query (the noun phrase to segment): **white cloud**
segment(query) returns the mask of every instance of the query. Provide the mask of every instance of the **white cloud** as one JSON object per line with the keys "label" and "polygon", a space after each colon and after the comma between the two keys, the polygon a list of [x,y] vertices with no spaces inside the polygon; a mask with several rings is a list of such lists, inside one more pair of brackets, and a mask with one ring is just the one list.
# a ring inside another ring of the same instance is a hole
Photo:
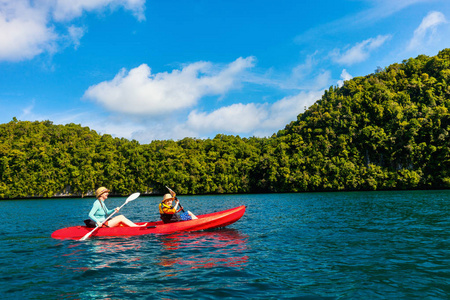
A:
{"label": "white cloud", "polygon": [[340,79],[337,83],[339,87],[342,87],[343,86],[345,81],[350,80],[354,77],[353,76],[349,74],[346,70],[347,69],[343,69],[343,71],[342,71],[340,76],[341,80]]}
{"label": "white cloud", "polygon": [[254,103],[244,104],[235,104],[218,109],[209,113],[193,111],[189,114],[187,122],[184,124],[177,127],[184,128],[185,132],[190,132],[192,137],[199,137],[211,135],[211,133],[218,132],[229,134],[239,134],[261,136],[269,136],[281,129],[289,123],[296,120],[298,115],[322,96],[323,91],[313,91],[309,92],[302,92],[294,96],[286,97],[270,105],[269,103],[261,104]]}
{"label": "white cloud", "polygon": [[73,25],[68,28],[69,37],[71,42],[74,46],[76,49],[80,45],[80,41],[83,36],[85,32],[85,31],[83,28],[74,26]]}
{"label": "white cloud", "polygon": [[57,0],[53,8],[53,16],[56,21],[69,21],[82,15],[84,11],[88,12],[99,11],[109,7],[113,9],[117,7],[122,7],[126,9],[131,11],[136,18],[141,21],[146,19],[144,13],[145,7],[145,0],[69,0],[71,1],[63,0]]}
{"label": "white cloud", "polygon": [[268,118],[263,121],[255,130],[255,134],[259,136],[267,136],[283,128],[292,121],[297,120],[297,116],[310,106],[320,99],[323,94],[323,90],[315,90],[317,91],[302,92],[294,96],[286,97],[270,105],[268,113]]}
{"label": "white cloud", "polygon": [[57,39],[57,35],[52,27],[47,27],[47,22],[46,13],[44,10],[31,7],[27,1],[8,1],[2,0],[0,3],[0,60],[15,61],[19,61],[32,58],[46,51],[53,51]]}
{"label": "white cloud", "polygon": [[[147,119],[145,124],[141,123],[142,127],[134,132],[131,121],[128,125],[122,120],[124,136],[128,138],[136,139],[142,143],[148,143],[154,140],[165,140],[172,139],[176,140],[188,137],[205,139],[214,137],[217,133],[239,135],[243,137],[253,136],[264,137],[270,136],[283,128],[292,121],[297,119],[298,114],[303,113],[305,108],[310,106],[323,95],[323,91],[315,91],[311,92],[302,92],[294,96],[286,97],[273,104],[266,103],[262,104],[256,103],[250,103],[246,104],[238,103],[223,107],[211,112],[202,112],[195,110],[191,112],[186,120],[179,118],[169,118],[164,115],[157,119]],[[93,128],[102,128],[101,132],[111,132],[109,125],[105,125],[102,121]],[[118,128],[118,123],[107,120],[107,124],[115,124]]]}
{"label": "white cloud", "polygon": [[370,52],[378,48],[384,44],[392,36],[388,35],[380,35],[375,38],[371,38],[358,43],[354,46],[347,50],[342,54],[341,54],[339,49],[335,50],[331,54],[332,59],[337,63],[343,65],[353,65],[353,64],[365,61],[370,55]]}
{"label": "white cloud", "polygon": [[163,73],[151,74],[151,70],[148,65],[144,64],[127,72],[123,69],[110,81],[105,81],[90,87],[85,93],[84,98],[96,101],[111,111],[139,115],[155,115],[193,106],[203,97],[209,95],[220,95],[238,86],[240,82],[239,76],[247,69],[253,66],[254,57],[240,58],[221,69],[209,62],[197,62],[186,66],[181,70],[174,70],[170,73]]}
{"label": "white cloud", "polygon": [[51,0],[41,1],[19,0],[0,0],[0,61],[20,61],[34,58],[36,56],[46,52],[51,54],[57,51],[60,46],[66,42],[62,34],[57,31],[57,27],[55,22],[63,22],[68,27],[69,36],[76,48],[79,44],[80,40],[84,33],[84,30],[67,23],[80,16],[84,12],[101,11],[108,7],[113,8],[118,7],[122,7],[130,11],[140,20],[144,20],[145,0]]}
{"label": "white cloud", "polygon": [[187,127],[198,132],[211,131],[226,132],[234,134],[251,132],[261,124],[261,122],[267,118],[268,114],[263,105],[258,105],[253,103],[247,104],[243,104],[239,103],[224,107],[209,113],[193,111],[189,115],[186,124]]}
{"label": "white cloud", "polygon": [[[144,64],[128,72],[123,70],[110,81],[102,82],[89,88],[85,93],[85,97],[103,105],[109,110],[116,112],[118,117],[125,112],[130,119],[137,117],[144,129],[133,132],[131,137],[144,143],[161,139],[180,139],[186,137],[207,138],[212,137],[219,133],[247,136],[270,136],[291,122],[296,120],[298,115],[323,96],[323,87],[329,85],[330,71],[323,71],[309,81],[316,89],[310,88],[295,95],[283,98],[273,103],[237,103],[221,107],[212,111],[204,110],[196,107],[202,97],[209,95],[221,95],[234,88],[238,88],[240,83],[249,79],[246,70],[254,65],[254,57],[240,58],[228,65],[220,67],[208,62],[199,62],[190,64],[181,69],[163,73],[152,74],[150,68]],[[142,116],[153,116],[158,114],[158,118],[143,118]],[[266,85],[253,78],[251,82]],[[194,109],[185,117],[188,108]],[[296,68],[291,75],[302,75],[295,73]]]}
{"label": "white cloud", "polygon": [[414,32],[413,38],[411,40],[407,48],[409,50],[416,50],[417,48],[421,48],[424,44],[428,44],[433,40],[436,30],[439,25],[447,23],[445,16],[440,12],[433,11],[428,14],[422,21],[418,28]]}

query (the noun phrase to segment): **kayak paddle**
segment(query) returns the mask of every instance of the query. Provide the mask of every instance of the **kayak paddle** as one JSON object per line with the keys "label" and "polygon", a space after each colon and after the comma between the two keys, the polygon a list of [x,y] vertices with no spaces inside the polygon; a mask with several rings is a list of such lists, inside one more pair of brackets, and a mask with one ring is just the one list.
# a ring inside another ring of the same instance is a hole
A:
{"label": "kayak paddle", "polygon": [[136,193],[134,193],[128,197],[123,205],[119,207],[119,210],[115,211],[102,222],[101,225],[96,227],[91,231],[85,235],[80,239],[80,241],[84,241],[85,240],[95,231],[100,227],[102,227],[104,223],[105,223],[118,211],[126,204],[134,200],[140,196],[140,193],[138,192]]}

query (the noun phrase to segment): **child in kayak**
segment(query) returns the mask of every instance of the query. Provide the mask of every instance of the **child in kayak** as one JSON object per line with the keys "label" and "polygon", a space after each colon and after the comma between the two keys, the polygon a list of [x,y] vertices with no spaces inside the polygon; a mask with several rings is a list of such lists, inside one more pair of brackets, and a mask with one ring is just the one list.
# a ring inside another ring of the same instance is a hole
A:
{"label": "child in kayak", "polygon": [[[95,201],[91,210],[89,213],[89,218],[96,223],[97,226],[101,226],[104,221],[106,220],[107,216],[114,212],[119,210],[118,207],[114,209],[108,210],[104,202],[108,197],[110,191],[105,187],[101,187],[96,190],[96,195],[97,201]],[[138,225],[128,219],[122,215],[114,217],[103,224],[103,226],[110,227],[116,227],[123,223],[126,226],[133,227],[137,227],[146,226],[146,223],[142,225]]]}
{"label": "child in kayak", "polygon": [[[161,220],[165,223],[169,223],[181,221],[185,221],[194,219],[198,219],[193,213],[189,211],[185,212],[180,215],[177,213],[183,208],[178,208],[179,204],[179,200],[173,197],[175,196],[170,194],[165,194],[162,201],[159,205],[159,209]],[[176,202],[175,206],[173,206],[174,199]]]}

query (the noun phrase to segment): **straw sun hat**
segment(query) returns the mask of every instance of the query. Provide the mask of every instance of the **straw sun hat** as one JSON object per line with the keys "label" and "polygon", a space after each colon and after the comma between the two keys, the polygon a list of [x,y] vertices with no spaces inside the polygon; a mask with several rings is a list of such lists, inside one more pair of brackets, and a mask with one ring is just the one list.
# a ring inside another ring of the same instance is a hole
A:
{"label": "straw sun hat", "polygon": [[162,203],[163,202],[165,202],[169,200],[173,200],[174,198],[170,195],[172,194],[165,194],[163,197]]}
{"label": "straw sun hat", "polygon": [[98,198],[103,194],[107,192],[109,193],[111,191],[109,190],[105,187],[99,187],[96,191],[96,198]]}

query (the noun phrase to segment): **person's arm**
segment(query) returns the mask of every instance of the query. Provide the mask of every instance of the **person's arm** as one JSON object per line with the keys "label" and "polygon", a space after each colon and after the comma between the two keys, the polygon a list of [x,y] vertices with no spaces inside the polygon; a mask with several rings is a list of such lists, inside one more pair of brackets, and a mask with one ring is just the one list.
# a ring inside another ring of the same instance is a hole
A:
{"label": "person's arm", "polygon": [[175,207],[174,205],[173,208],[176,212],[179,205],[179,200],[177,199],[175,199],[176,203]]}
{"label": "person's arm", "polygon": [[177,213],[181,211],[183,209],[180,204],[180,208],[178,209],[179,204],[179,200],[177,198],[176,201],[177,203],[174,208]]}
{"label": "person's arm", "polygon": [[180,208],[181,209],[177,209],[179,205],[179,201],[176,197],[176,193],[170,189],[169,190],[169,191],[171,195],[174,199],[175,202],[176,200],[176,204],[177,205],[173,206],[174,211],[175,211],[174,213],[178,212],[182,209]]}

